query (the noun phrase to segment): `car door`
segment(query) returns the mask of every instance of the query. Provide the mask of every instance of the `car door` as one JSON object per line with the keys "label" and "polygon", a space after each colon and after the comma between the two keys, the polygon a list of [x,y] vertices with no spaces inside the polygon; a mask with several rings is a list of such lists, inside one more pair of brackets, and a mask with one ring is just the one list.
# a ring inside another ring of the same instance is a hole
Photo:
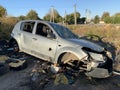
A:
{"label": "car door", "polygon": [[54,58],[56,52],[57,44],[57,39],[53,38],[47,37],[47,33],[48,31],[44,29],[49,29],[49,31],[51,31],[53,33],[51,28],[46,24],[39,22],[38,22],[36,26],[36,29],[34,35],[32,43],[33,41],[33,48],[32,46],[33,50],[33,53],[37,56],[43,59],[48,61],[52,61]]}
{"label": "car door", "polygon": [[21,39],[21,47],[22,51],[26,52],[30,54],[32,49],[32,45],[33,31],[35,23],[36,22],[31,21],[27,21],[22,23],[21,24],[21,31],[20,35]]}

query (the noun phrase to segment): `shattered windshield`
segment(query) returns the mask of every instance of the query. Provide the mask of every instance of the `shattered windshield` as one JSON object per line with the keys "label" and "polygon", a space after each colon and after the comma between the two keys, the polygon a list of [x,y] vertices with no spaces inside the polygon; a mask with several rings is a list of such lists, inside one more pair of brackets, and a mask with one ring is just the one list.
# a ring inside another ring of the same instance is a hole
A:
{"label": "shattered windshield", "polygon": [[56,24],[50,23],[50,24],[60,37],[64,38],[65,39],[78,39],[79,37],[70,30],[67,28],[63,26]]}

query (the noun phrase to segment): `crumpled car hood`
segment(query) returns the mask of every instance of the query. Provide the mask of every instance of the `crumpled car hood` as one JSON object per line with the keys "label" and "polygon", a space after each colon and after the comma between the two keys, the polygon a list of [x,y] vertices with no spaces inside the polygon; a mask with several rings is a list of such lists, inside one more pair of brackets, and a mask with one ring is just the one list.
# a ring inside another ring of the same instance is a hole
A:
{"label": "crumpled car hood", "polygon": [[81,39],[69,39],[69,41],[73,42],[83,47],[86,47],[98,52],[100,52],[104,51],[104,48],[98,45],[87,40]]}

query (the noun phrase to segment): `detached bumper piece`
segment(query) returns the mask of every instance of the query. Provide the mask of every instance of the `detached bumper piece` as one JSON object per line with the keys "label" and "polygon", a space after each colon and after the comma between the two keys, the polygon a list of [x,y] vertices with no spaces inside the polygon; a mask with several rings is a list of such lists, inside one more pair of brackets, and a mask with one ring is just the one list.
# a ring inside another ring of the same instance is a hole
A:
{"label": "detached bumper piece", "polygon": [[100,63],[97,68],[92,69],[90,72],[86,72],[85,74],[90,77],[97,78],[106,78],[110,76],[111,74],[112,76],[113,68],[113,62],[109,57],[108,60],[104,63]]}
{"label": "detached bumper piece", "polygon": [[85,73],[87,76],[95,78],[106,78],[110,76],[111,75],[108,71],[107,69],[100,68],[96,68],[90,72]]}

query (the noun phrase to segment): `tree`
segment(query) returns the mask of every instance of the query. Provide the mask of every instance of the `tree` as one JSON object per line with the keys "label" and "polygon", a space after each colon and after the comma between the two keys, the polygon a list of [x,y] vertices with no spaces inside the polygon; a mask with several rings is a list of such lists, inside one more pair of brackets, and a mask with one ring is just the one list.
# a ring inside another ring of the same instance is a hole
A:
{"label": "tree", "polygon": [[[74,24],[75,19],[74,21],[75,18],[74,17],[74,13],[70,13],[72,14],[66,15],[66,22],[70,24]],[[76,12],[76,16],[77,22],[77,24],[80,18],[80,13],[78,12]]]}
{"label": "tree", "polygon": [[69,24],[74,24],[74,13],[67,15],[66,16],[66,22]]}
{"label": "tree", "polygon": [[107,17],[104,19],[105,23],[119,24],[120,24],[120,13],[117,13],[112,16],[110,17]]}
{"label": "tree", "polygon": [[32,19],[39,20],[40,19],[37,13],[35,12],[37,11],[31,10],[30,10],[26,16],[26,19],[30,19],[34,20]]}
{"label": "tree", "polygon": [[48,21],[50,21],[50,16],[51,18],[50,13],[46,14],[43,18],[43,20]]}
{"label": "tree", "polygon": [[120,13],[117,13],[113,16],[120,17]]}
{"label": "tree", "polygon": [[7,13],[5,8],[4,7],[0,5],[0,17],[6,16]]}
{"label": "tree", "polygon": [[56,22],[57,23],[62,21],[62,18],[56,9],[52,8],[54,9],[50,10],[49,11],[43,18],[44,20],[49,21]]}
{"label": "tree", "polygon": [[94,18],[94,22],[95,24],[99,23],[100,19],[100,18],[97,14]]}
{"label": "tree", "polygon": [[104,20],[104,22],[108,24],[109,23],[113,23],[112,17],[106,17]]}
{"label": "tree", "polygon": [[85,24],[86,18],[87,17],[83,17],[79,19],[78,19],[77,23],[81,24]]}
{"label": "tree", "polygon": [[105,19],[110,17],[110,16],[109,12],[104,12],[101,18],[101,20],[105,21]]}
{"label": "tree", "polygon": [[112,21],[112,23],[116,24],[120,24],[120,13],[117,13],[111,17]]}
{"label": "tree", "polygon": [[25,20],[26,18],[27,17],[22,15],[18,17],[18,20]]}

